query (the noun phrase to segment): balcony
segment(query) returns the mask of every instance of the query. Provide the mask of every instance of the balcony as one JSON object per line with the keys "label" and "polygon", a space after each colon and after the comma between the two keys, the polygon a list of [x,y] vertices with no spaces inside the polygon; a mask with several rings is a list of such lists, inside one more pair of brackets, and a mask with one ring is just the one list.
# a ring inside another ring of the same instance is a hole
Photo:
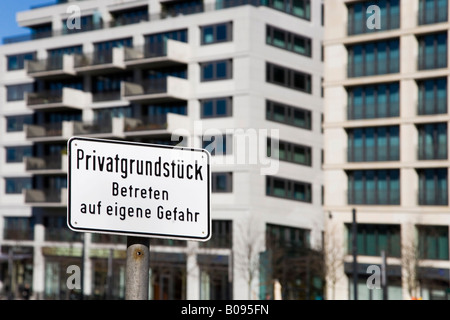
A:
{"label": "balcony", "polygon": [[63,154],[59,155],[55,155],[43,157],[25,157],[25,169],[29,172],[40,174],[63,174],[67,173],[67,155]]}
{"label": "balcony", "polygon": [[124,129],[123,127],[125,137],[149,136],[162,137],[167,135],[171,136],[174,131],[181,128],[185,128],[192,131],[190,119],[185,115],[169,113],[157,116],[143,117],[138,119],[136,118],[125,118],[124,121]]}
{"label": "balcony", "polygon": [[61,189],[25,189],[24,192],[25,203],[31,205],[35,206],[48,207],[63,207],[67,205],[67,191],[66,187]]}
{"label": "balcony", "polygon": [[25,61],[27,74],[32,77],[37,78],[57,78],[62,77],[68,75],[75,75],[74,64],[74,55],[64,55],[61,57],[44,59],[42,60],[31,60]]}
{"label": "balcony", "polygon": [[32,141],[38,142],[55,141],[63,141],[68,139],[75,134],[73,134],[73,122],[67,121],[56,123],[52,123],[37,125],[25,125],[26,138]]}
{"label": "balcony", "polygon": [[100,52],[96,52],[85,54],[80,55],[78,54],[74,55],[74,66],[77,74],[101,74],[106,71],[110,70],[115,71],[125,69],[124,56],[124,48],[114,48],[111,50]]}
{"label": "balcony", "polygon": [[124,54],[126,66],[138,66],[142,67],[165,66],[169,66],[175,64],[187,64],[190,55],[189,46],[187,43],[169,39],[166,43],[153,43],[143,46],[131,48],[125,48]]}
{"label": "balcony", "polygon": [[165,102],[177,100],[187,100],[189,91],[189,82],[185,79],[169,76],[165,78],[151,79],[145,80],[138,84],[139,83],[121,82],[121,88],[122,96],[126,99],[131,102],[145,103],[150,102]]}
{"label": "balcony", "polygon": [[80,90],[69,88],[64,88],[60,91],[44,91],[40,92],[26,93],[26,98],[27,106],[31,109],[35,110],[52,109],[73,108],[78,109],[82,109],[86,107],[90,102],[90,95]]}

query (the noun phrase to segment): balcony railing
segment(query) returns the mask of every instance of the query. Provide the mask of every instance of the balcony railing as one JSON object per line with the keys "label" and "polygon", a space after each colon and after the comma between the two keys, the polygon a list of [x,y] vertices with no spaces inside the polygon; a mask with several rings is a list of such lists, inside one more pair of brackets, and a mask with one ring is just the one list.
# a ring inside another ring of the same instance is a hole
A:
{"label": "balcony railing", "polygon": [[112,121],[108,121],[106,122],[100,122],[102,123],[96,122],[89,123],[85,122],[74,122],[73,134],[77,135],[95,134],[106,133],[111,133],[112,131]]}
{"label": "balcony railing", "polygon": [[47,227],[45,229],[45,241],[58,241],[71,242],[75,241],[78,242],[82,241],[82,234],[80,233],[75,232],[67,228]]}
{"label": "balcony railing", "polygon": [[27,157],[25,158],[26,170],[59,170],[63,169],[63,160],[62,155],[58,154],[60,155],[54,155],[42,157]]}
{"label": "balcony railing", "polygon": [[67,189],[29,189],[25,190],[25,203],[40,203],[45,204],[43,203],[54,204],[64,204],[65,200],[63,196]]}
{"label": "balcony railing", "polygon": [[57,91],[45,91],[29,93],[27,95],[27,105],[30,106],[48,104],[58,103],[62,103],[63,99],[63,93],[62,89]]}
{"label": "balcony railing", "polygon": [[160,114],[162,115],[145,117],[137,119],[129,118],[125,118],[125,126],[124,130],[127,132],[135,131],[148,130],[158,130],[167,128],[167,114]]}
{"label": "balcony railing", "polygon": [[27,125],[26,128],[26,136],[27,138],[48,137],[61,136],[63,127],[61,122],[59,123],[52,123],[40,125]]}
{"label": "balcony railing", "polygon": [[33,240],[34,238],[34,232],[33,228],[25,229],[11,229],[7,228],[9,229],[4,229],[3,236],[4,240]]}
{"label": "balcony railing", "polygon": [[108,50],[106,51],[98,52],[82,54],[83,55],[77,54],[75,56],[75,61],[74,65],[76,68],[90,66],[105,64],[112,63],[113,61],[113,52],[112,50]]}

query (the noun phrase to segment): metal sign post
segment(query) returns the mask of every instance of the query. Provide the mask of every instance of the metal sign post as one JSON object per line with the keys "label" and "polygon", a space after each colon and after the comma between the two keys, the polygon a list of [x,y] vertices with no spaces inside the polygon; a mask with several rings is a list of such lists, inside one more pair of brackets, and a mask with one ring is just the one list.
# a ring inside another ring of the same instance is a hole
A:
{"label": "metal sign post", "polygon": [[128,236],[127,239],[126,273],[126,277],[125,300],[148,300],[149,278],[150,238]]}

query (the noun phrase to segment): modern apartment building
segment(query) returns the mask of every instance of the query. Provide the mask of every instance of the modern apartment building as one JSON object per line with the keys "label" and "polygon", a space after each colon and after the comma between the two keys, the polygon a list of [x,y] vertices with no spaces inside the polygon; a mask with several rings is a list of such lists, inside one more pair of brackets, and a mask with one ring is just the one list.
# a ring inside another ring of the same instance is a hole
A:
{"label": "modern apartment building", "polygon": [[323,229],[321,160],[322,156],[322,50],[322,7],[320,1],[300,0],[269,0],[265,1],[211,0],[166,1],[150,0],[69,0],[34,8],[17,14],[18,24],[31,29],[31,35],[4,39],[0,54],[0,293],[18,295],[22,286],[29,284],[36,299],[60,299],[79,298],[81,291],[67,289],[68,266],[79,266],[83,271],[83,296],[91,298],[124,298],[126,237],[93,233],[75,233],[67,228],[67,140],[72,136],[79,136],[206,148],[212,152],[212,239],[206,243],[151,238],[150,277],[150,299],[258,299],[272,296],[273,280],[281,282],[285,298],[304,298],[320,296],[323,285],[310,269],[304,267],[312,249],[320,247]]}
{"label": "modern apartment building", "polygon": [[367,272],[369,265],[381,265],[381,251],[387,254],[388,299],[447,299],[449,295],[449,230],[450,220],[448,180],[449,157],[448,62],[449,7],[447,0],[400,0],[366,1],[329,0],[325,2],[325,27],[324,42],[325,68],[324,145],[325,223],[330,242],[334,240],[343,251],[330,245],[328,263],[337,266],[328,274],[336,282],[328,287],[328,296],[338,299],[353,299],[352,232],[352,209],[356,209],[358,278],[358,299],[381,299],[381,290],[370,290],[367,281],[374,271]]}

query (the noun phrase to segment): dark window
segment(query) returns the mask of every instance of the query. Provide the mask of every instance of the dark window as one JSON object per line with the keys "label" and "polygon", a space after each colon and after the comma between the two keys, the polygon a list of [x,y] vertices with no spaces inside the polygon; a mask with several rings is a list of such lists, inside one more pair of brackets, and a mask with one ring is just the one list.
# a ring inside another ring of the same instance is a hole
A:
{"label": "dark window", "polygon": [[419,186],[419,205],[439,205],[443,206],[448,204],[448,172],[447,168],[439,168],[435,169],[422,169],[418,170]]}
{"label": "dark window", "polygon": [[348,77],[355,77],[379,75],[383,74],[398,73],[400,70],[399,39],[394,39],[388,40],[358,44],[347,47],[348,53]]}
{"label": "dark window", "polygon": [[355,171],[348,171],[348,204],[377,205],[400,205],[400,170],[357,170]]}
{"label": "dark window", "polygon": [[312,166],[312,148],[308,146],[302,145],[280,140],[281,141],[274,141],[268,137],[267,142],[267,156],[275,158],[281,160],[291,162],[308,166]]}
{"label": "dark window", "polygon": [[292,227],[270,224],[266,224],[266,247],[273,249],[304,249],[310,247],[310,230]]}
{"label": "dark window", "polygon": [[[347,5],[348,11],[348,19],[347,30],[349,35],[396,29],[400,28],[400,0],[382,0],[380,1],[362,2],[352,3]],[[367,10],[370,5],[377,5],[380,10],[380,22],[381,28],[379,29],[374,28],[372,29],[367,27],[367,20],[372,16],[373,12]]]}
{"label": "dark window", "polygon": [[6,86],[7,94],[7,100],[8,102],[13,101],[19,101],[24,100],[25,96],[25,93],[28,93],[33,92],[34,88],[34,84],[32,83],[26,83],[28,84],[10,85]]}
{"label": "dark window", "polygon": [[31,53],[27,53],[12,55],[7,56],[7,70],[10,71],[24,69],[26,59],[27,60],[35,60],[36,58],[36,52],[29,52]]}
{"label": "dark window", "polygon": [[266,102],[266,119],[272,121],[281,123],[306,129],[311,130],[311,111],[268,100]]}
{"label": "dark window", "polygon": [[447,113],[447,78],[439,78],[437,79],[430,79],[418,81],[418,114],[421,115],[439,114],[443,114]]}
{"label": "dark window", "polygon": [[232,60],[220,60],[218,61],[213,61],[200,63],[201,71],[201,80],[202,82],[219,80],[232,79]]}
{"label": "dark window", "polygon": [[16,147],[6,147],[6,162],[9,163],[13,163],[22,162],[24,157],[31,157],[32,155],[33,147],[31,146],[18,146]]}
{"label": "dark window", "polygon": [[[357,228],[357,233],[356,237],[357,243],[357,255],[376,256],[381,256],[381,251],[385,250],[387,256],[396,257],[401,257],[401,248],[400,225],[378,224],[366,224],[358,223]],[[351,240],[353,236],[352,231],[352,224],[346,224],[347,234],[348,238],[347,245],[348,254],[352,252],[352,242]]]}
{"label": "dark window", "polygon": [[312,93],[311,84],[311,75],[309,74],[294,70],[270,63],[266,63],[266,82],[286,87],[292,89],[308,93]]}
{"label": "dark window", "polygon": [[399,160],[400,141],[399,136],[399,126],[390,126],[388,127],[370,127],[351,129],[348,130],[348,162],[384,161],[395,161]]}
{"label": "dark window", "polygon": [[447,123],[434,123],[430,124],[417,125],[419,138],[418,156],[419,160],[435,160],[433,159],[442,160],[447,159]]}
{"label": "dark window", "polygon": [[233,136],[223,134],[225,135],[204,136],[202,139],[202,148],[205,149],[210,152],[212,156],[219,155],[228,155],[232,153],[232,142]]}
{"label": "dark window", "polygon": [[307,37],[287,31],[268,25],[266,27],[266,43],[270,45],[284,49],[292,52],[311,57],[312,53],[311,44],[311,39]]}
{"label": "dark window", "polygon": [[34,218],[24,217],[4,217],[4,230],[3,234],[5,239],[10,240],[34,240],[34,225],[35,223]]}
{"label": "dark window", "polygon": [[201,44],[203,45],[216,43],[232,41],[232,22],[226,22],[228,23],[223,23],[205,26],[201,26]]}
{"label": "dark window", "polygon": [[449,249],[448,226],[440,226],[420,225],[417,226],[418,234],[418,242],[419,258],[422,259],[449,260]]}
{"label": "dark window", "polygon": [[212,184],[211,191],[215,193],[228,193],[232,192],[232,173],[230,172],[213,172],[212,175]]}
{"label": "dark window", "polygon": [[179,29],[181,30],[176,30],[160,33],[147,35],[145,36],[144,55],[145,58],[154,57],[165,56],[167,53],[167,40],[174,40],[185,43],[188,41],[188,34],[187,29]]}
{"label": "dark window", "polygon": [[430,34],[418,37],[419,50],[418,69],[420,70],[424,70],[440,68],[447,68],[447,32],[440,33]]}
{"label": "dark window", "polygon": [[8,194],[21,194],[23,189],[31,189],[32,185],[32,179],[30,178],[26,178],[19,177],[15,178],[5,178],[5,193]]}
{"label": "dark window", "polygon": [[31,115],[22,115],[18,116],[10,116],[6,117],[7,125],[7,132],[14,132],[23,131],[24,125],[31,124],[33,123],[33,116]]}
{"label": "dark window", "polygon": [[275,177],[270,176],[266,176],[266,195],[269,196],[311,203],[312,201],[311,184],[304,182],[298,181]]}
{"label": "dark window", "polygon": [[383,84],[352,87],[347,87],[348,99],[347,116],[349,120],[358,119],[370,119],[377,118],[398,117],[399,115],[400,104],[399,97],[399,83],[387,83]]}
{"label": "dark window", "polygon": [[199,247],[206,248],[232,248],[232,221],[226,220],[212,220],[212,235],[210,240],[206,242],[201,242]]}
{"label": "dark window", "polygon": [[446,22],[448,18],[448,0],[419,0],[418,21],[420,25],[436,23],[442,22]]}
{"label": "dark window", "polygon": [[111,12],[112,17],[113,15],[113,20],[111,24],[115,27],[125,25],[138,23],[142,21],[149,21],[148,9],[147,5],[142,7],[137,7],[130,9],[123,10],[119,11]]}
{"label": "dark window", "polygon": [[201,107],[201,118],[228,117],[232,115],[232,97],[226,97],[222,98],[205,99],[200,101]]}

